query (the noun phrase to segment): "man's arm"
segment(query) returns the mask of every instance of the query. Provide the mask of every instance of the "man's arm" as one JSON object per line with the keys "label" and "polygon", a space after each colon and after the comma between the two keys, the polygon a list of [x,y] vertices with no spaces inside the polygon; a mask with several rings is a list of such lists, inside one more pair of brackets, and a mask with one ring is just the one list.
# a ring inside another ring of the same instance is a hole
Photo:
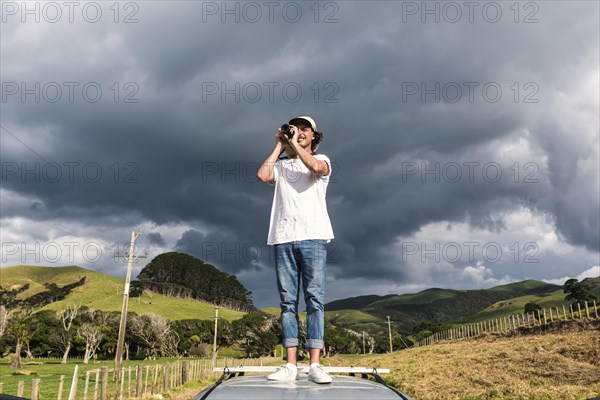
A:
{"label": "man's arm", "polygon": [[311,154],[305,150],[295,141],[290,141],[291,144],[301,160],[310,171],[315,174],[321,176],[325,176],[329,174],[329,165],[325,161],[317,159]]}
{"label": "man's arm", "polygon": [[274,167],[277,160],[279,156],[283,150],[285,145],[284,145],[280,136],[279,132],[277,136],[277,141],[274,149],[271,154],[267,157],[259,169],[257,173],[257,178],[262,182],[274,183],[275,178],[274,175]]}

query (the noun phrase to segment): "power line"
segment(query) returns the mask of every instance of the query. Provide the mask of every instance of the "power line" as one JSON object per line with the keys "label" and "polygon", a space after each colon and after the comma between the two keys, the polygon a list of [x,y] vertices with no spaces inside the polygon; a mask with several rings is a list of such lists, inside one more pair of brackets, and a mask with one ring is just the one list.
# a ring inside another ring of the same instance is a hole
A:
{"label": "power line", "polygon": [[25,143],[7,129],[4,126],[0,125],[0,128],[3,130],[20,143],[45,162],[48,163],[48,161],[38,153]]}

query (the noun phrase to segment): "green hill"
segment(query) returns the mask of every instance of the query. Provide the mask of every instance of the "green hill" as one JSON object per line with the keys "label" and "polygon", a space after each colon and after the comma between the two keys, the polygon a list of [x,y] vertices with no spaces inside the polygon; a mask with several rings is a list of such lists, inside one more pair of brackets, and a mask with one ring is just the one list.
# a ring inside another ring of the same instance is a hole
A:
{"label": "green hill", "polygon": [[325,311],[325,321],[341,327],[351,329],[357,332],[365,331],[373,333],[378,333],[387,332],[387,320],[362,311],[351,309],[343,310]]}
{"label": "green hill", "polygon": [[372,309],[381,308],[392,307],[399,304],[424,304],[431,303],[436,300],[451,298],[462,292],[461,291],[449,289],[432,288],[413,294],[406,294],[389,296],[382,300],[376,301],[368,305],[366,308]]}
{"label": "green hill", "polygon": [[395,295],[380,296],[378,295],[366,295],[364,296],[360,296],[337,300],[330,302],[325,305],[325,309],[328,311],[332,311],[350,309],[360,309],[367,306],[372,303],[378,301],[383,300],[387,298],[397,296]]}
{"label": "green hill", "polygon": [[[413,326],[423,321],[429,321],[441,323],[464,323],[513,314],[523,309],[525,304],[530,301],[535,301],[546,307],[561,305],[564,298],[561,286],[534,280],[527,280],[480,290],[460,290],[433,288],[410,294],[379,296],[363,296],[339,300],[326,304],[326,318],[341,326],[359,331],[364,330],[374,333],[384,330],[384,324],[388,315],[405,334],[410,333]],[[341,309],[342,306],[347,306],[347,309]]]}
{"label": "green hill", "polygon": [[[542,282],[529,280],[529,281],[520,282],[513,284],[505,285],[490,289],[491,290],[507,287],[511,288],[515,287],[527,290],[534,291],[544,287],[543,285],[549,285],[558,289],[551,292],[533,294],[511,298],[511,299],[497,302],[488,307],[484,310],[466,318],[465,322],[477,322],[485,320],[506,317],[512,314],[523,312],[525,305],[530,302],[534,302],[543,308],[558,307],[562,310],[562,305],[566,306],[568,302],[564,300],[565,294],[562,287],[557,285],[546,284]],[[587,278],[582,281],[592,288],[591,292],[600,300],[600,278]]]}
{"label": "green hill", "polygon": [[547,292],[552,289],[556,290],[562,286],[547,283],[540,281],[531,279],[527,280],[503,285],[496,286],[488,290],[499,290],[508,291],[516,293],[530,293]]}
{"label": "green hill", "polygon": [[[120,311],[122,307],[124,280],[113,276],[75,266],[59,267],[13,266],[0,269],[0,286],[4,289],[16,289],[28,283],[29,289],[19,294],[16,298],[23,299],[44,291],[44,284],[53,283],[62,286],[76,282],[85,276],[87,280],[83,286],[76,287],[65,299],[47,305],[37,310],[60,310],[66,308],[69,303],[73,303],[102,311]],[[172,320],[191,319],[214,319],[214,305],[203,301],[164,296],[148,291],[144,291],[143,295],[137,298],[129,298],[129,311],[141,314],[151,312]],[[242,317],[245,313],[219,307],[219,317],[232,321]]]}

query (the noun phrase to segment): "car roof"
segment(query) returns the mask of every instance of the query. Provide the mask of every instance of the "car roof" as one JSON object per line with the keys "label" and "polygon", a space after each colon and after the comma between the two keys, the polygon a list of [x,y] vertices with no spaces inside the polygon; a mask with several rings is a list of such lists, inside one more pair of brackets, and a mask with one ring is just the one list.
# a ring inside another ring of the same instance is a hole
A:
{"label": "car roof", "polygon": [[306,374],[300,374],[296,381],[288,382],[268,381],[266,375],[247,375],[230,378],[212,386],[199,393],[193,400],[281,400],[285,399],[304,400],[394,400],[402,399],[411,400],[408,396],[384,384],[370,380],[350,376],[332,375],[333,382],[329,384],[319,384],[309,381]]}

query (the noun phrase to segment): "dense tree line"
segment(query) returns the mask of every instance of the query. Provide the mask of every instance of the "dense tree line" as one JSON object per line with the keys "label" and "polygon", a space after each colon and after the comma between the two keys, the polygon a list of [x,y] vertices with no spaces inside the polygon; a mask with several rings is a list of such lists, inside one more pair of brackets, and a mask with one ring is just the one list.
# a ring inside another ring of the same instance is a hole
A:
{"label": "dense tree line", "polygon": [[242,311],[255,311],[252,300],[252,293],[239,282],[235,276],[219,271],[216,267],[190,255],[176,252],[170,252],[159,255],[143,268],[138,277],[138,281],[134,282],[135,293],[145,289],[167,295],[198,299]]}
{"label": "dense tree line", "polygon": [[[58,312],[47,310],[32,314],[21,311],[13,312],[8,320],[6,329],[0,337],[0,353],[11,358],[12,367],[19,367],[21,357],[62,357],[64,363],[68,357],[83,357],[85,363],[95,359],[111,359],[115,357],[120,315],[116,312],[104,312],[72,305]],[[129,359],[152,359],[165,356],[209,356],[212,352],[214,332],[214,320],[204,320],[192,319],[171,321],[152,313],[141,315],[129,312],[126,332],[124,358]],[[279,319],[264,313],[249,313],[232,322],[222,319],[218,320],[217,333],[217,350],[226,347],[239,348],[247,357],[272,356],[276,346],[282,342],[282,333]],[[325,329],[325,351],[328,356],[340,353],[387,352],[389,348],[388,336],[376,337],[366,333],[358,333],[328,324]],[[407,341],[394,331],[394,346],[396,350],[402,348]],[[303,341],[307,333],[302,321],[301,333]]]}
{"label": "dense tree line", "polygon": [[29,289],[29,282],[16,289],[6,289],[0,288],[0,303],[8,310],[16,308],[34,310],[43,307],[48,304],[62,300],[68,296],[73,289],[83,285],[87,282],[87,278],[84,276],[76,282],[62,286],[59,286],[55,283],[44,283],[45,290],[23,299],[16,298],[19,294]]}

